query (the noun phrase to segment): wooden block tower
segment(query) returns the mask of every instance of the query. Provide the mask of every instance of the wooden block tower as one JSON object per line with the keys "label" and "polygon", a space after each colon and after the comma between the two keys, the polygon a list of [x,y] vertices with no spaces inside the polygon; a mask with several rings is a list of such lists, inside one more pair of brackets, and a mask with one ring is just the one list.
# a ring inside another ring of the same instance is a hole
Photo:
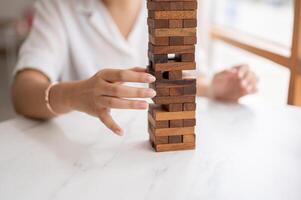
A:
{"label": "wooden block tower", "polygon": [[150,84],[150,87],[157,91],[157,96],[153,98],[154,104],[150,105],[148,116],[148,128],[150,136],[150,141],[154,149],[159,152],[165,151],[186,150],[195,149],[195,129],[196,121],[195,117],[196,103],[195,99],[196,95],[196,79],[183,79],[183,70],[195,70],[196,66],[195,57],[195,46],[197,39],[196,35],[197,19],[197,0],[147,0],[148,14],[149,38],[149,48],[148,53],[149,61],[148,72],[154,75],[157,79],[155,83]]}

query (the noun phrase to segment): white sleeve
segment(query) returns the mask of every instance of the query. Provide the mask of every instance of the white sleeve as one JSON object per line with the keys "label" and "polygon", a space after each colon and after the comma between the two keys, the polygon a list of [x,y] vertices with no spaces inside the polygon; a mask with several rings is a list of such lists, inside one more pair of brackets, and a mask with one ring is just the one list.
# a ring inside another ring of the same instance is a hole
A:
{"label": "white sleeve", "polygon": [[37,2],[35,6],[36,10],[33,26],[31,31],[28,37],[22,46],[19,53],[19,59],[16,67],[14,71],[14,75],[19,71],[23,70],[28,68],[33,69],[40,71],[46,75],[53,82],[59,80],[64,67],[66,67],[68,56],[68,46],[67,42],[65,29],[63,25],[62,20],[60,16],[60,8],[59,1],[53,0],[43,0],[38,2]]}

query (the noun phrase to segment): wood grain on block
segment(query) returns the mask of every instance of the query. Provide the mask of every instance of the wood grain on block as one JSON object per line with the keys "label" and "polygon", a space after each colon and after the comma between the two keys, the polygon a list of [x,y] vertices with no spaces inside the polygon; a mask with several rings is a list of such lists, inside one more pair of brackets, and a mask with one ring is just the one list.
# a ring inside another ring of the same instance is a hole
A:
{"label": "wood grain on block", "polygon": [[184,44],[187,45],[192,45],[197,43],[197,37],[193,36],[186,36],[188,37],[184,37]]}
{"label": "wood grain on block", "polygon": [[153,66],[154,70],[157,71],[172,71],[189,70],[195,70],[196,68],[196,63],[194,62],[169,62],[167,63],[155,63]]}
{"label": "wood grain on block", "polygon": [[162,109],[163,109],[169,112],[179,112],[183,111],[183,104],[165,104],[167,105],[162,105]]}
{"label": "wood grain on block", "polygon": [[157,88],[169,88],[184,87],[195,86],[196,84],[196,79],[184,79],[182,80],[166,80],[156,81],[154,84],[156,89]]}
{"label": "wood grain on block", "polygon": [[183,143],[183,136],[181,135],[176,135],[172,136],[168,136],[168,143],[171,144],[179,143]]}
{"label": "wood grain on block", "polygon": [[149,123],[153,126],[152,127],[160,129],[167,128],[169,128],[169,120],[163,121],[155,121],[150,113],[148,115],[148,119]]}
{"label": "wood grain on block", "polygon": [[148,130],[150,137],[151,140],[155,145],[160,144],[168,144],[169,142],[169,137],[167,136],[155,136],[152,131],[153,130],[149,129]]}
{"label": "wood grain on block", "polygon": [[158,97],[165,96],[170,96],[170,89],[168,88],[159,88],[155,89],[156,92]]}
{"label": "wood grain on block", "polygon": [[[169,28],[183,28],[183,20],[169,20]],[[164,28],[166,28],[165,26]]]}
{"label": "wood grain on block", "polygon": [[183,20],[183,27],[186,28],[193,28],[197,27],[197,20],[195,19],[187,19]]}
{"label": "wood grain on block", "polygon": [[[149,51],[150,51],[154,54],[180,54],[191,53],[195,53],[195,47],[194,45],[178,46],[154,46],[151,42],[149,45]],[[168,44],[169,42],[169,37],[168,39]],[[156,37],[159,38],[161,37]]]}
{"label": "wood grain on block", "polygon": [[157,104],[170,104],[187,103],[194,103],[195,101],[195,96],[177,96],[175,99],[175,96],[165,96],[161,97],[155,96],[157,97],[152,98],[153,102]]}
{"label": "wood grain on block", "polygon": [[177,71],[169,71],[168,74],[168,80],[181,80],[183,78],[183,74],[181,70]]}
{"label": "wood grain on block", "polygon": [[170,120],[169,125],[170,128],[175,128],[184,127],[184,120]]}
{"label": "wood grain on block", "polygon": [[148,0],[147,5],[148,10],[163,11],[169,11],[170,9],[170,2],[159,2],[149,1]]}
{"label": "wood grain on block", "polygon": [[183,143],[195,143],[195,134],[190,134],[192,135],[183,135]]}
{"label": "wood grain on block", "polygon": [[180,37],[174,36],[169,38],[169,43],[171,46],[184,45],[184,37]]}
{"label": "wood grain on block", "polygon": [[151,33],[156,37],[168,37],[175,36],[192,37],[196,37],[196,28],[162,28],[160,29],[154,29]]}
{"label": "wood grain on block", "polygon": [[179,87],[175,88],[170,88],[170,93],[169,91],[170,95],[171,96],[180,96],[184,95],[184,88],[182,87]]}
{"label": "wood grain on block", "polygon": [[149,35],[149,42],[154,45],[158,45],[163,46],[169,45],[169,37],[155,37],[151,35]]}
{"label": "wood grain on block", "polygon": [[[154,19],[148,18],[147,23],[148,21],[148,25],[150,29],[166,28],[169,28],[169,20],[165,19],[156,19],[158,20]],[[182,26],[183,28],[183,25]]]}
{"label": "wood grain on block", "polygon": [[164,128],[160,129],[156,128],[152,130],[154,130],[153,133],[156,136],[165,136],[182,135],[190,135],[195,133],[195,127],[179,127],[177,128]]}
{"label": "wood grain on block", "polygon": [[165,11],[173,11],[190,10],[196,10],[197,8],[197,2],[192,0],[187,1],[189,0],[183,1],[178,0],[176,1],[148,1],[147,6],[148,10]]}
{"label": "wood grain on block", "polygon": [[196,109],[196,103],[184,103],[183,106],[183,110],[186,111],[195,111]]}
{"label": "wood grain on block", "polygon": [[195,54],[193,53],[189,53],[191,54],[181,54],[180,58],[181,56],[181,61],[184,62],[194,62],[195,60]]}
{"label": "wood grain on block", "polygon": [[168,120],[189,119],[194,119],[195,117],[195,111],[191,111],[175,112],[168,112],[160,110],[155,110],[154,114],[153,112],[153,117],[155,121],[164,121]]}
{"label": "wood grain on block", "polygon": [[196,119],[187,119],[183,120],[183,127],[192,127],[196,126]]}
{"label": "wood grain on block", "polygon": [[195,149],[195,143],[179,143],[177,144],[163,144],[157,145],[155,146],[155,150],[158,152],[177,151],[184,150],[191,150]]}
{"label": "wood grain on block", "polygon": [[194,86],[184,87],[183,90],[183,95],[196,95],[197,90],[196,85],[192,85]]}
{"label": "wood grain on block", "polygon": [[197,1],[187,1],[189,2],[184,2],[183,6],[183,10],[196,10],[197,8]]}
{"label": "wood grain on block", "polygon": [[196,19],[197,15],[195,10],[191,10],[193,11],[151,11],[154,13],[151,13],[150,17],[153,17],[155,19]]}

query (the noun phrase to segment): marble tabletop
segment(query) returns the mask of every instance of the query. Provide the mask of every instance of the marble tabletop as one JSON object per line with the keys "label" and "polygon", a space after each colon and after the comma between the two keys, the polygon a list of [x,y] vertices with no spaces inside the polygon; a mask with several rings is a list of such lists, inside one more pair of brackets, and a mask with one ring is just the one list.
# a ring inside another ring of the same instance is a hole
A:
{"label": "marble tabletop", "polygon": [[114,115],[117,120],[125,129],[126,135],[121,138],[112,134],[96,119],[80,113],[71,113],[48,122],[40,122],[28,120],[21,117],[0,124],[0,200],[7,200],[107,200],[156,200],[160,199],[187,200],[301,200],[301,109],[287,106],[280,107],[235,105],[226,105],[199,99],[198,106],[197,149],[193,151],[155,153],[148,143],[146,111],[114,111]]}

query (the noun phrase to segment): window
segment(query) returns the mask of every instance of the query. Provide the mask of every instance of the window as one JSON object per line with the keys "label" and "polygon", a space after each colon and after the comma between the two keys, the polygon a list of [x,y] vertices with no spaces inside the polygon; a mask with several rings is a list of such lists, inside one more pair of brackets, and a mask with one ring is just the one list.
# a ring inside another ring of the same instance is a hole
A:
{"label": "window", "polygon": [[301,105],[301,68],[300,64],[301,58],[301,4],[299,0],[212,0],[211,5],[214,18],[211,33],[213,40],[211,44],[212,49],[210,58],[213,58],[211,63],[213,66],[229,64],[231,62],[248,62],[259,75],[262,81],[260,85],[261,93],[258,94],[261,98],[267,100],[271,103],[274,103],[276,98],[280,104],[285,99],[290,104]]}

